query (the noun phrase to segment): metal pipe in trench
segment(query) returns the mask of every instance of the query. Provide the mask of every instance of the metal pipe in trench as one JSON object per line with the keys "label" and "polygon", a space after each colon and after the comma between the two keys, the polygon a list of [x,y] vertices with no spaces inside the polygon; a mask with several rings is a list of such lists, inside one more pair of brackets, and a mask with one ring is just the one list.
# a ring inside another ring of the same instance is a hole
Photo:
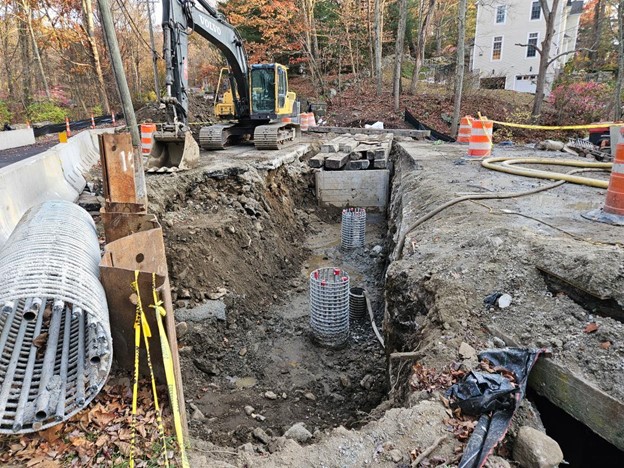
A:
{"label": "metal pipe in trench", "polygon": [[0,252],[0,433],[8,434],[32,432],[49,427],[68,419],[87,405],[98,393],[106,381],[112,362],[112,344],[106,299],[99,277],[100,248],[94,223],[86,211],[74,204],[62,201],[50,201],[32,208],[26,213]]}

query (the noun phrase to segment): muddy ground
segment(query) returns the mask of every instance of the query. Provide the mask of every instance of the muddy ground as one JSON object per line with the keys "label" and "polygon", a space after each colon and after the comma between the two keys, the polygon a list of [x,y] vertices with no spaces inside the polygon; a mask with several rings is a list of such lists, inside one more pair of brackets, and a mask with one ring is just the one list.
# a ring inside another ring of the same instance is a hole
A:
{"label": "muddy ground", "polygon": [[[249,442],[259,442],[251,435],[254,428],[262,428],[270,436],[280,436],[293,424],[303,422],[311,432],[339,426],[356,427],[367,421],[368,413],[381,402],[385,394],[385,383],[383,351],[367,321],[354,325],[349,345],[340,349],[320,348],[311,339],[309,324],[308,276],[313,269],[324,266],[339,267],[349,272],[353,286],[363,286],[369,291],[380,327],[382,319],[382,276],[385,257],[370,252],[370,248],[384,242],[386,227],[384,216],[371,214],[365,250],[346,253],[340,252],[340,210],[318,210],[313,199],[310,173],[304,164],[298,161],[275,170],[263,171],[244,164],[228,170],[228,176],[204,168],[173,176],[148,178],[151,203],[163,224],[178,318],[187,318],[179,327],[184,385],[191,413],[191,435],[206,442],[236,447]],[[214,317],[196,321],[187,312],[205,301],[212,306],[226,305],[225,320]]]}

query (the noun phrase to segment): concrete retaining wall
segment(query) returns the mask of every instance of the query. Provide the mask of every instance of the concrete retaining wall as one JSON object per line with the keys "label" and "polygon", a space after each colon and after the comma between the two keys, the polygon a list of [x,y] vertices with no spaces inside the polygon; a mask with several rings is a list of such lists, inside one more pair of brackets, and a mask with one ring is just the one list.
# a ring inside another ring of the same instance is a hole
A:
{"label": "concrete retaining wall", "polygon": [[320,170],[316,174],[316,195],[319,203],[340,207],[354,207],[375,208],[385,212],[389,196],[389,169],[377,170],[329,171]]}
{"label": "concrete retaining wall", "polygon": [[82,132],[68,141],[57,145],[44,152],[0,169],[0,247],[3,245],[24,213],[31,207],[47,200],[58,199],[75,201],[86,185],[86,181],[83,175],[99,160],[99,147],[97,137],[98,133],[112,132],[112,128]]}
{"label": "concrete retaining wall", "polygon": [[34,130],[31,128],[24,129],[5,131],[0,132],[0,150],[15,148],[30,145],[35,143]]}

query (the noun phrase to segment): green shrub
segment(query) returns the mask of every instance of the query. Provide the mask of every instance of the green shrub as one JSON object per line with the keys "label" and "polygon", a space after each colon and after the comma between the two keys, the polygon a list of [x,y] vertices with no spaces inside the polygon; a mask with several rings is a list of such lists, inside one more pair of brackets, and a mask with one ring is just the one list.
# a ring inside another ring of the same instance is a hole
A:
{"label": "green shrub", "polygon": [[63,123],[67,114],[66,110],[63,108],[50,101],[43,101],[41,102],[35,102],[28,106],[27,113],[28,118],[33,122],[37,122],[50,121],[54,123]]}
{"label": "green shrub", "polygon": [[92,112],[94,116],[98,117],[103,115],[103,111],[101,105],[97,104],[99,105],[95,105],[92,109]]}
{"label": "green shrub", "polygon": [[3,124],[9,122],[10,124],[12,117],[12,115],[8,108],[7,104],[4,101],[0,100],[0,124]]}

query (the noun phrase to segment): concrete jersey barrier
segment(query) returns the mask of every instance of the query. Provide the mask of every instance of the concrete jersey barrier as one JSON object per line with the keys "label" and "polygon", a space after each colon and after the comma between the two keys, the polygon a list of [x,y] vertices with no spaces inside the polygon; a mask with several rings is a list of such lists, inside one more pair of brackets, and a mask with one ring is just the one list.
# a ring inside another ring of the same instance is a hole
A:
{"label": "concrete jersey barrier", "polygon": [[65,143],[59,144],[39,154],[0,169],[0,247],[3,245],[25,212],[31,207],[49,200],[61,199],[74,202],[87,184],[84,175],[99,159],[99,147],[97,134],[114,131],[111,129],[100,129],[82,132]]}

